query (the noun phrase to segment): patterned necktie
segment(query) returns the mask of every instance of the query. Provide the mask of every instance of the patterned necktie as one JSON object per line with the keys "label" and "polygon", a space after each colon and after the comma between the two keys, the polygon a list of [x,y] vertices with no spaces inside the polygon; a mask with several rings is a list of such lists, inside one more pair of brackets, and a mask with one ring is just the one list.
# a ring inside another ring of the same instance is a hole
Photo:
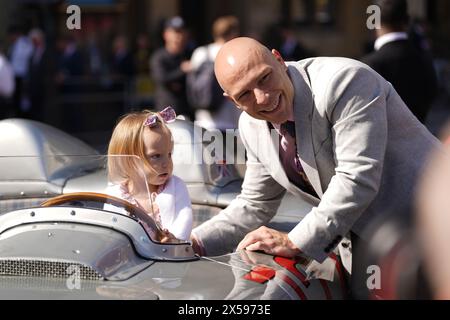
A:
{"label": "patterned necktie", "polygon": [[291,121],[287,121],[280,126],[280,132],[287,140],[286,136],[289,135],[290,137],[290,143],[294,144],[295,152],[294,161],[296,169],[296,172],[300,177],[302,181],[303,190],[317,197],[316,193],[309,180],[305,173],[300,161],[297,149],[296,139],[295,122]]}

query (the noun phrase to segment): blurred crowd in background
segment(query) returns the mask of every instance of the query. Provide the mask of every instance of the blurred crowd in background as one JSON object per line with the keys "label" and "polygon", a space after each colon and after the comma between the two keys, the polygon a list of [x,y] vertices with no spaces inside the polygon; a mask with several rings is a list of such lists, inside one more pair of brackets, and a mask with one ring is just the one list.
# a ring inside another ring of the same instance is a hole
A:
{"label": "blurred crowd in background", "polygon": [[[193,32],[191,26],[182,15],[162,16],[156,30],[136,30],[134,34],[114,31],[114,19],[96,18],[82,16],[81,23],[82,30],[66,30],[50,26],[45,15],[31,21],[10,18],[7,26],[3,26],[5,35],[0,41],[0,78],[1,118],[20,117],[46,122],[88,140],[87,133],[106,132],[106,138],[120,115],[131,110],[147,108],[156,109],[171,105],[182,115],[209,129],[214,128],[222,130],[237,127],[238,111],[233,112],[227,103],[210,110],[206,106],[197,107],[189,96],[189,88],[186,83],[189,76],[197,71],[204,60],[213,59],[223,42],[240,35],[256,37],[269,47],[278,49],[286,61],[293,61],[319,55],[333,55],[332,51],[317,47],[312,48],[302,36],[303,24],[287,14],[287,18],[267,24],[257,32],[242,27],[247,22],[239,19],[240,14],[230,14],[225,9],[223,14],[218,13],[212,20],[209,30],[203,30],[202,36]],[[407,102],[420,100],[422,111],[418,118],[429,126],[433,133],[440,134],[444,116],[440,113],[427,120],[427,113],[435,103],[446,106],[439,111],[450,109],[449,60],[445,57],[433,58],[433,40],[428,38],[430,25],[425,21],[394,17],[405,23],[405,29],[412,43],[432,60],[436,81],[417,78],[415,86],[396,88]],[[364,61],[387,78],[369,55],[373,50],[378,31],[366,29],[366,42],[359,45],[360,56],[350,56]],[[324,12],[317,12],[318,19],[325,24],[334,23]],[[335,11],[334,1],[307,1],[305,3],[323,3]],[[422,81],[430,85],[425,99],[421,98]],[[64,7],[65,1],[47,1],[54,6],[55,2]],[[46,7],[46,1],[37,1],[41,9]],[[100,29],[91,27],[96,21],[101,25]],[[412,71],[403,76],[411,78]],[[20,10],[27,10],[28,6],[24,5]],[[83,4],[83,0],[80,5],[83,14]],[[197,48],[197,55],[192,55]]]}

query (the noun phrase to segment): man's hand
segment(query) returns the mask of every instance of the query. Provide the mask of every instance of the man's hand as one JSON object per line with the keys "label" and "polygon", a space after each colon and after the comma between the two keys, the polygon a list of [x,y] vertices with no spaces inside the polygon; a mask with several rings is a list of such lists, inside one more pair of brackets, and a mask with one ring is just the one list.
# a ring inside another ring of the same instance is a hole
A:
{"label": "man's hand", "polygon": [[254,231],[247,234],[244,238],[239,244],[237,249],[240,250],[245,249],[251,251],[256,251],[260,250],[272,255],[281,256],[288,258],[292,258],[301,253],[301,252],[289,239],[287,234],[265,227],[261,227]]}

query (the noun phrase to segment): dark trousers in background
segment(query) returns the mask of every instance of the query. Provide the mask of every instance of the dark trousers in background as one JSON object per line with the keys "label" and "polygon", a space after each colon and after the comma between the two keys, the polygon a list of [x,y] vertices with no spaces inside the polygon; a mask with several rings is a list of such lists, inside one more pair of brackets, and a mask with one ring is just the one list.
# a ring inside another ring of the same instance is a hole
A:
{"label": "dark trousers in background", "polygon": [[21,77],[15,77],[15,88],[14,93],[12,97],[12,104],[11,117],[19,117],[21,113],[21,107],[23,92],[23,78]]}
{"label": "dark trousers in background", "polygon": [[4,98],[5,97],[0,97],[0,120],[3,119],[9,118],[10,117],[12,112],[11,109],[11,103],[10,99]]}

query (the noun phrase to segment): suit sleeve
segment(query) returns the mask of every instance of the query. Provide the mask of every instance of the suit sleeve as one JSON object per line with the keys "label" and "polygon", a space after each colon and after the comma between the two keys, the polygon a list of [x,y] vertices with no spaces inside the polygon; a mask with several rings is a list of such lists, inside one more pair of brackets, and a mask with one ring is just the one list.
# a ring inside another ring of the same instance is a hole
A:
{"label": "suit sleeve", "polygon": [[[254,152],[245,137],[244,132],[252,132],[251,128],[244,128],[241,115],[239,127],[240,127],[241,137],[247,152],[247,167],[241,192],[239,196],[231,202],[229,206],[214,217],[193,230],[194,236],[201,241],[205,250],[207,255],[217,255],[231,252],[243,238],[247,233],[269,222],[276,213],[280,205],[282,199],[285,193],[285,189],[274,180],[268,172],[264,165],[258,160],[257,152]],[[258,144],[254,140],[252,146]],[[253,136],[257,139],[257,135]]]}
{"label": "suit sleeve", "polygon": [[291,241],[306,254],[321,263],[348,232],[377,195],[380,186],[386,148],[387,144],[386,85],[374,72],[363,67],[352,68],[338,72],[329,82],[326,94],[327,100],[327,114],[330,124],[335,166],[335,174],[332,178],[324,194],[318,207],[313,208],[306,216],[289,234]]}

